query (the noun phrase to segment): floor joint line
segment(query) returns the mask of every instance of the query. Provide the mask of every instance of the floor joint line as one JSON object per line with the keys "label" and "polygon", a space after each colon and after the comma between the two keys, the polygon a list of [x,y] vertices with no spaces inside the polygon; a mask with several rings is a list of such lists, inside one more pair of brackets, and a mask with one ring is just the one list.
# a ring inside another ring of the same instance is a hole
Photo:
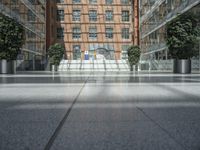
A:
{"label": "floor joint line", "polygon": [[183,150],[188,150],[185,146],[175,139],[175,137],[173,136],[164,128],[158,123],[147,114],[146,113],[142,108],[138,107],[135,107],[141,112],[151,121],[157,126],[164,132],[172,139],[179,145],[181,146],[181,148],[185,149]]}
{"label": "floor joint line", "polygon": [[64,124],[69,116],[69,115],[71,112],[74,106],[83,90],[88,81],[90,76],[88,76],[88,77],[85,81],[79,92],[73,101],[71,105],[68,109],[64,116],[57,127],[56,128],[54,132],[53,133],[53,134],[48,141],[48,142],[45,146],[44,150],[50,150],[55,140],[59,134]]}

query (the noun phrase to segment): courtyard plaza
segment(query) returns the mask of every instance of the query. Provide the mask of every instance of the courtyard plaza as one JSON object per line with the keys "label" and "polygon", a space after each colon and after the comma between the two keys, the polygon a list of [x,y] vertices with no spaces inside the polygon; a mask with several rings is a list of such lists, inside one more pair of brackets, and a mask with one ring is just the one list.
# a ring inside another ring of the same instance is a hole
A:
{"label": "courtyard plaza", "polygon": [[168,73],[152,73],[148,72],[142,73],[122,72],[65,72],[61,73],[43,72],[19,72],[15,75],[0,75],[0,150],[200,150],[200,74],[194,74],[184,75]]}

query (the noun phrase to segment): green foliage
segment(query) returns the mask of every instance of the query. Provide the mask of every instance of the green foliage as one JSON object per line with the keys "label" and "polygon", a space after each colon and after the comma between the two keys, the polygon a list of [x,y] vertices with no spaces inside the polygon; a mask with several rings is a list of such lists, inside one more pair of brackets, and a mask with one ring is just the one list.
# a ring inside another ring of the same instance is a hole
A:
{"label": "green foliage", "polygon": [[51,64],[55,65],[59,65],[64,53],[64,47],[60,44],[57,43],[51,46],[50,47],[48,51],[48,56],[49,54]]}
{"label": "green foliage", "polygon": [[169,52],[173,58],[178,59],[188,59],[193,57],[197,55],[198,54],[198,50],[196,47],[196,45],[198,42],[197,38],[200,31],[200,29],[198,26],[198,17],[191,13],[186,13],[188,14],[179,15],[178,17],[167,24],[167,43],[169,51]]}
{"label": "green foliage", "polygon": [[139,46],[135,46],[133,45],[129,47],[127,51],[128,51],[128,58],[131,68],[132,71],[132,66],[137,64],[139,61],[141,53],[140,48]]}
{"label": "green foliage", "polygon": [[0,13],[0,59],[14,60],[16,59],[18,54],[20,50],[20,49],[24,43],[25,39],[25,32],[23,26],[13,19],[10,18]]}

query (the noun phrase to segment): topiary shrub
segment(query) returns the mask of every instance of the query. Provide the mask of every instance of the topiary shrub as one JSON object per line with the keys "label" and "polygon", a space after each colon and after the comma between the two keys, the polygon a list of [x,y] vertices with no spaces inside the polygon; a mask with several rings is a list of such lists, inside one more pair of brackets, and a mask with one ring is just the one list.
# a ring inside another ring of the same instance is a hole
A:
{"label": "topiary shrub", "polygon": [[17,56],[25,41],[25,31],[22,25],[20,24],[15,20],[4,15],[0,13],[0,60],[4,59],[9,60],[16,60]]}
{"label": "topiary shrub", "polygon": [[189,59],[197,55],[198,53],[197,45],[198,41],[198,39],[197,38],[200,31],[199,30],[198,21],[198,17],[191,13],[186,13],[182,15],[180,15],[167,24],[167,29],[166,27],[167,33],[167,39],[166,37],[167,45],[169,50],[169,54],[175,59]]}
{"label": "topiary shrub", "polygon": [[64,53],[64,47],[60,44],[57,43],[51,46],[50,47],[48,51],[48,55],[50,59],[50,63],[53,65],[59,66],[57,65],[59,65]]}
{"label": "topiary shrub", "polygon": [[128,55],[128,59],[130,66],[130,70],[133,71],[133,65],[139,64],[138,63],[140,59],[141,51],[139,46],[135,46],[133,45],[129,47],[127,51]]}

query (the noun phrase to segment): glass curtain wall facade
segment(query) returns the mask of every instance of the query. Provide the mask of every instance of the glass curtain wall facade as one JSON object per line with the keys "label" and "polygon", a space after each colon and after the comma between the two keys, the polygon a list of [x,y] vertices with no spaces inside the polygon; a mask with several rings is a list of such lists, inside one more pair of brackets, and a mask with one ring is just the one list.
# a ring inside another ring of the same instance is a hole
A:
{"label": "glass curtain wall facade", "polygon": [[46,16],[46,1],[44,0],[0,0],[0,12],[9,17],[13,18],[22,24],[25,30],[25,34],[26,38],[25,42],[17,59],[17,69],[20,70],[39,70],[44,68],[45,59],[46,51]]}
{"label": "glass curtain wall facade", "polygon": [[[189,11],[199,11],[195,13],[200,13],[199,10],[199,6],[200,0],[140,0],[140,41],[142,52],[141,63],[146,68],[156,70],[171,70],[172,68],[172,62],[171,58],[168,54],[168,50],[166,44],[166,24],[177,16],[177,14],[183,14],[188,12]],[[199,69],[199,60],[195,59],[193,61],[193,69]]]}
{"label": "glass curtain wall facade", "polygon": [[133,44],[133,20],[132,16],[133,12],[133,1],[127,0],[97,0],[93,1],[89,0],[52,0],[48,2],[48,13],[47,24],[49,25],[47,31],[48,42],[48,46],[57,42],[62,43],[65,47],[66,51],[65,55],[67,59],[85,59],[84,55],[89,52],[90,57],[94,58],[97,53],[101,51],[105,51],[104,55],[108,49],[112,55],[111,59],[125,59],[127,55],[126,56],[127,47]]}

